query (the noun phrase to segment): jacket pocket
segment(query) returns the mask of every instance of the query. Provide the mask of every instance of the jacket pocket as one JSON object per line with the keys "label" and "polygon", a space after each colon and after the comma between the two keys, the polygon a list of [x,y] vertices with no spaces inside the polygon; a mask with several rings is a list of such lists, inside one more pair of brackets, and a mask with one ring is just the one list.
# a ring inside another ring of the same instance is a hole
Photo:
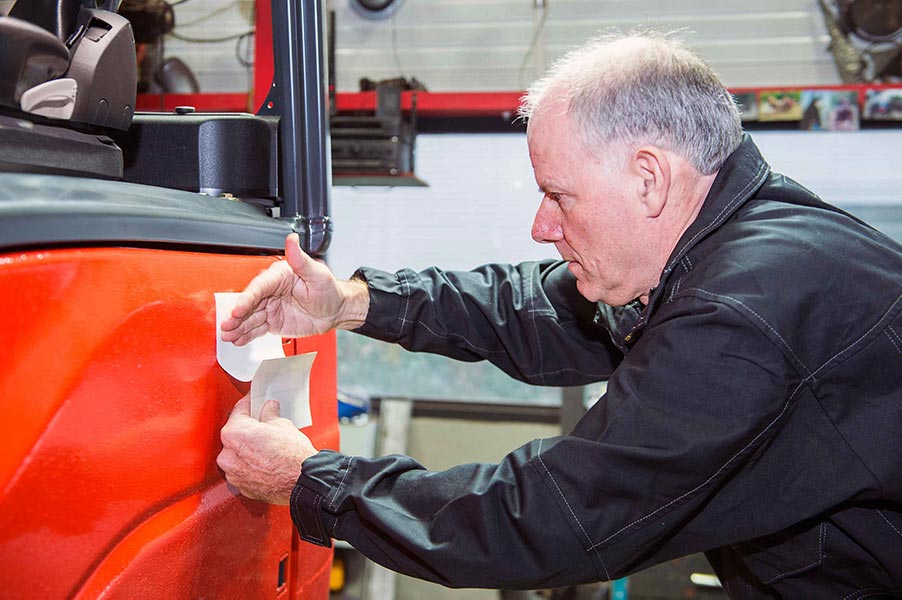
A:
{"label": "jacket pocket", "polygon": [[771,585],[785,578],[807,573],[821,567],[827,555],[827,540],[828,526],[826,522],[818,522],[813,525],[806,523],[778,533],[732,546],[749,570],[765,585]]}

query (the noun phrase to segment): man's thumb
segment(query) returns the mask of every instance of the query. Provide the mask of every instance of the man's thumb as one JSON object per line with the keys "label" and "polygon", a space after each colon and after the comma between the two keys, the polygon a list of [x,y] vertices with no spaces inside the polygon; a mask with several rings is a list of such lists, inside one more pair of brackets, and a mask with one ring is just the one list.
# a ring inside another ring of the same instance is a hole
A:
{"label": "man's thumb", "polygon": [[264,423],[272,421],[280,418],[280,405],[278,401],[274,400],[267,400],[264,404],[261,410],[259,420]]}
{"label": "man's thumb", "polygon": [[250,395],[247,394],[239,400],[232,409],[230,416],[230,420],[233,418],[249,417],[251,404]]}
{"label": "man's thumb", "polygon": [[298,235],[294,233],[287,235],[285,246],[285,256],[288,263],[295,274],[302,279],[306,279],[311,266],[316,265],[315,261],[300,248]]}

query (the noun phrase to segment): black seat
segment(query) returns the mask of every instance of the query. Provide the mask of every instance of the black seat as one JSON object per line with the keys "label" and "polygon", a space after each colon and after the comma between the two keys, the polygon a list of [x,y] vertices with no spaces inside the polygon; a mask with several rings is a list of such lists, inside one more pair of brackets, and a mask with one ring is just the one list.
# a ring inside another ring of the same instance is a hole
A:
{"label": "black seat", "polygon": [[64,43],[75,30],[79,10],[85,2],[81,0],[24,0],[16,3],[9,12],[9,16],[23,20],[38,26],[53,34]]}
{"label": "black seat", "polygon": [[[137,69],[133,36],[129,22],[115,12],[121,0],[18,0],[7,17],[0,17],[0,171],[48,173],[117,179],[123,176],[122,150],[104,133],[115,129],[125,131],[131,125],[136,97]],[[86,130],[86,126],[105,128]]]}
{"label": "black seat", "polygon": [[121,0],[19,0],[12,8],[8,17],[0,17],[0,106],[58,121],[66,121],[127,131],[133,116],[136,97],[137,69],[133,34],[128,20],[114,12]]}
{"label": "black seat", "polygon": [[15,17],[0,17],[0,105],[19,110],[22,95],[25,91],[45,82],[62,77],[69,67],[70,57],[69,51],[63,42],[58,37],[41,27]]}

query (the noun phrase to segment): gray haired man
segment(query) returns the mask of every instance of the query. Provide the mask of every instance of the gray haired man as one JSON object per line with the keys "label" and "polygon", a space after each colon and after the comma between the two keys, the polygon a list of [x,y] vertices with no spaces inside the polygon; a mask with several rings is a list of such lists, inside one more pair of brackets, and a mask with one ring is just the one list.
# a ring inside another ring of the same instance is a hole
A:
{"label": "gray haired man", "polygon": [[902,594],[902,456],[897,447],[902,424],[902,249],[890,239],[770,169],[742,128],[731,97],[707,65],[679,43],[651,35],[595,40],[562,59],[524,98],[530,156],[542,197],[531,233],[538,242],[554,244],[563,260],[487,266],[471,272],[359,270],[351,281],[337,281],[327,268],[304,255],[289,235],[285,258],[251,281],[223,329],[223,339],[242,344],[267,331],[298,337],[339,328],[462,360],[488,360],[512,376],[534,384],[568,386],[608,380],[607,390],[569,435],[529,442],[496,464],[472,464],[432,473],[408,457],[359,458],[317,449],[270,403],[256,422],[242,399],[223,430],[220,463],[228,481],[247,496],[289,505],[302,539],[327,546],[331,537],[344,539],[370,558],[398,571],[453,587],[537,588],[616,578],[674,557],[705,551],[731,597],[856,598]]}

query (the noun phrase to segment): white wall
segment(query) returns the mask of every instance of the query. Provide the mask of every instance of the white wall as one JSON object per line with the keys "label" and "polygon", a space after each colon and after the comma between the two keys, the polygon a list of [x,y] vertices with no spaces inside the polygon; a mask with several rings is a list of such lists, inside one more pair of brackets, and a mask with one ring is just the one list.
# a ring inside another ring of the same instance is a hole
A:
{"label": "white wall", "polygon": [[[520,90],[542,72],[551,61],[600,30],[612,27],[627,29],[641,24],[666,30],[687,30],[691,44],[714,66],[729,87],[749,86],[831,84],[840,82],[827,47],[828,38],[816,0],[545,0],[547,15],[541,28],[543,9],[534,8],[534,0],[405,0],[393,17],[382,21],[367,20],[351,9],[348,0],[329,0],[327,4],[336,12],[336,62],[338,91],[357,91],[359,78],[383,79],[403,75],[419,79],[432,91]],[[235,41],[208,45],[190,44],[171,38],[167,42],[167,54],[182,57],[197,74],[204,92],[247,90],[247,74],[235,58]],[[182,35],[213,37],[245,32],[253,26],[253,0],[191,0],[175,7],[177,29]],[[535,48],[527,54],[534,39]]]}
{"label": "white wall", "polygon": [[[816,0],[767,0],[741,1],[705,0],[546,0],[547,9],[534,8],[535,0],[407,0],[388,21],[370,21],[350,9],[347,0],[333,0],[332,5],[336,12],[338,90],[356,90],[359,77],[378,79],[403,75],[416,77],[433,91],[521,90],[556,58],[604,28],[628,29],[641,25],[667,30],[687,30],[692,45],[713,65],[728,86],[748,86],[840,83],[831,56],[826,50],[828,37]],[[537,46],[523,65],[534,36]],[[543,9],[548,13],[541,29]]]}
{"label": "white wall", "polygon": [[419,269],[434,265],[457,269],[468,269],[487,262],[511,262],[555,256],[554,248],[537,244],[530,237],[532,215],[540,198],[527,154],[525,134],[436,134],[419,136],[417,140],[417,175],[429,183],[429,188],[410,188],[332,187],[332,210],[336,230],[329,261],[337,273],[347,275],[360,263],[393,270],[404,267]]}
{"label": "white wall", "polygon": [[[332,213],[335,220],[335,237],[327,260],[338,275],[346,278],[361,264],[393,271],[405,267],[420,269],[433,265],[451,269],[467,269],[489,262],[517,262],[555,256],[554,248],[534,243],[529,234],[533,213],[539,201],[522,134],[462,135],[422,135],[418,140],[418,175],[430,183],[430,188],[359,188],[335,187],[332,191]],[[754,138],[774,169],[798,180],[830,202],[843,206],[902,242],[902,130],[831,133],[823,132],[756,132]],[[485,363],[460,363],[429,355],[407,353],[398,347],[339,332],[339,384],[344,390],[371,395],[556,404],[560,399],[558,390],[520,385]],[[603,392],[595,387],[586,396],[593,400]]]}
{"label": "white wall", "polygon": [[[488,262],[512,262],[556,256],[553,247],[536,244],[530,237],[531,221],[539,199],[528,158],[524,134],[436,134],[417,137],[417,175],[431,184],[429,188],[332,188],[335,239],[328,259],[338,275],[347,276],[360,264],[391,270],[406,267],[418,269],[433,265],[464,270]],[[875,207],[883,207],[878,215],[902,242],[902,130],[876,130],[855,132],[760,131],[752,135],[772,167],[812,189],[824,199],[854,212],[865,208],[871,216]]]}

